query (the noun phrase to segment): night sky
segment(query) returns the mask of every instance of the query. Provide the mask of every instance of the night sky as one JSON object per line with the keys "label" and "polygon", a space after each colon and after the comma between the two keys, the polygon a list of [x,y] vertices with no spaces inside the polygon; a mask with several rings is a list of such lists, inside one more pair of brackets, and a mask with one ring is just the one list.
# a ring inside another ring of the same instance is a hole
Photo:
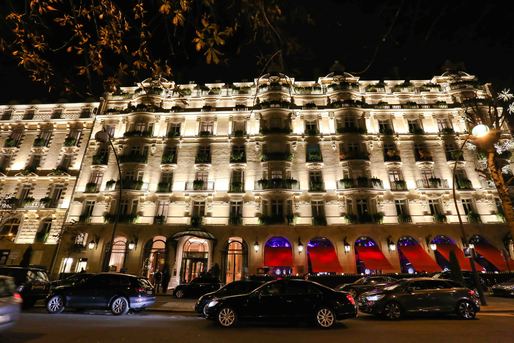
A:
{"label": "night sky", "polygon": [[[479,77],[482,82],[492,82],[499,88],[513,88],[514,62],[513,44],[514,40],[514,11],[508,2],[494,1],[423,1],[419,0],[401,1],[285,1],[287,10],[300,9],[299,13],[310,14],[311,24],[293,25],[287,28],[287,37],[293,37],[301,48],[296,53],[284,56],[284,72],[298,80],[312,80],[327,74],[334,61],[339,60],[349,72],[358,74],[363,79],[428,79],[441,73],[441,67],[445,60],[464,63],[466,71]],[[242,48],[237,54],[234,48],[226,52],[227,63],[215,66],[206,64],[202,56],[191,55],[176,62],[174,68],[175,75],[174,80],[179,83],[191,81],[203,82],[249,80],[259,76],[263,66],[256,63],[256,56],[263,47],[249,45]],[[3,85],[0,95],[0,103],[16,100],[19,104],[36,98],[43,102],[55,101],[60,98],[74,99],[70,94],[48,93],[45,87],[31,83],[24,71],[18,68],[11,59],[1,56],[0,79]]]}

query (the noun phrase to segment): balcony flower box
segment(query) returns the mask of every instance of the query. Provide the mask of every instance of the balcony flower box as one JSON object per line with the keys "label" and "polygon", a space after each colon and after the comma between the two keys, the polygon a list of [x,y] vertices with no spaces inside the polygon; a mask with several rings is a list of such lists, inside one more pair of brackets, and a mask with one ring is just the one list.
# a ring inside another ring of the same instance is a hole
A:
{"label": "balcony flower box", "polygon": [[74,137],[66,137],[64,142],[64,146],[69,147],[75,146],[77,142],[77,139]]}
{"label": "balcony flower box", "polygon": [[46,146],[47,142],[42,138],[39,137],[35,139],[33,145],[35,147],[42,147]]}
{"label": "balcony flower box", "polygon": [[85,192],[89,193],[93,193],[98,192],[98,186],[97,184],[93,182],[88,182],[90,183],[87,183],[85,188]]}
{"label": "balcony flower box", "polygon": [[51,203],[52,199],[49,197],[44,197],[40,199],[39,202],[43,207],[49,207],[47,206]]}
{"label": "balcony flower box", "polygon": [[18,145],[18,141],[10,137],[8,137],[5,142],[5,147],[17,147]]}
{"label": "balcony flower box", "polygon": [[154,224],[159,225],[161,225],[165,223],[166,219],[164,215],[158,215],[154,216]]}
{"label": "balcony flower box", "polygon": [[106,182],[106,190],[108,191],[113,189],[116,183],[116,181],[112,179]]}
{"label": "balcony flower box", "polygon": [[232,225],[241,225],[242,223],[242,216],[240,215],[231,215],[229,218],[229,224]]}
{"label": "balcony flower box", "polygon": [[200,190],[204,189],[205,181],[203,180],[194,180],[193,183],[193,189],[196,190]]}
{"label": "balcony flower box", "polygon": [[160,182],[158,183],[157,192],[165,193],[170,192],[171,192],[172,189],[171,188],[172,184],[169,182]]}
{"label": "balcony flower box", "polygon": [[434,221],[438,223],[445,223],[447,222],[447,218],[445,214],[439,213],[437,213],[433,215],[433,217]]}
{"label": "balcony flower box", "polygon": [[327,225],[327,221],[325,216],[314,216],[313,219],[313,225],[320,226],[325,226]]}

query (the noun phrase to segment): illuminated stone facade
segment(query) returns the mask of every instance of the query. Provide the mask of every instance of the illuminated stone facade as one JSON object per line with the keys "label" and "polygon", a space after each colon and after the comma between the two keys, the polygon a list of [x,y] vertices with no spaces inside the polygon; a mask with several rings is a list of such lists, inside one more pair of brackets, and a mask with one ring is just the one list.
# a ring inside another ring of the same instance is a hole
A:
{"label": "illuminated stone facade", "polygon": [[[511,248],[506,239],[509,229],[503,222],[494,186],[475,171],[480,157],[466,146],[462,159],[458,151],[466,136],[461,103],[468,96],[487,97],[487,88],[466,74],[437,76],[429,80],[367,82],[349,74],[327,76],[311,82],[295,80],[283,75],[261,77],[251,82],[176,85],[165,80],[147,80],[134,87],[122,87],[118,92],[106,94],[94,120],[81,123],[92,128],[91,139],[80,144],[77,153],[85,153],[67,219],[71,229],[63,241],[56,267],[61,271],[102,270],[109,266],[149,276],[158,268],[170,268],[172,276],[170,286],[185,282],[218,263],[223,282],[259,272],[303,274],[312,271],[356,273],[365,271],[388,272],[408,271],[396,247],[398,242],[412,239],[435,260],[428,243],[442,234],[459,247],[463,246],[452,194],[452,168],[457,163],[457,198],[468,238],[477,234],[499,250]],[[369,237],[391,267],[368,268],[356,262],[356,244],[365,241]],[[104,129],[110,134],[120,161],[122,197],[120,221],[117,226],[111,259],[107,260],[120,187],[118,168],[110,145],[96,142],[94,135]],[[313,259],[320,244],[333,252],[334,270],[325,270]],[[35,228],[16,238],[26,244],[34,237]],[[272,248],[290,249],[290,257],[281,260]],[[21,184],[24,179],[15,176],[12,184]],[[64,120],[62,126],[69,126],[72,120]],[[2,124],[13,126],[12,120]]]}

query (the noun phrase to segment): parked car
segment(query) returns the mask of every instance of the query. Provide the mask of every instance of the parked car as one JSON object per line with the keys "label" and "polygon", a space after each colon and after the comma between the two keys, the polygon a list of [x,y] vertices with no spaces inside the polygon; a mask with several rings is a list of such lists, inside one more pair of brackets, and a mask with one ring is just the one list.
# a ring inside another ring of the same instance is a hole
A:
{"label": "parked car", "polygon": [[206,318],[216,320],[222,327],[231,327],[236,325],[239,320],[250,320],[254,319],[271,320],[296,320],[305,319],[312,320],[322,328],[331,328],[337,320],[356,317],[357,309],[353,297],[348,293],[336,291],[320,284],[308,280],[292,279],[283,279],[268,282],[248,294],[230,296],[214,299],[208,304],[205,312]]}
{"label": "parked car", "polygon": [[473,319],[480,309],[480,305],[477,293],[474,291],[464,287],[458,283],[450,280],[427,278],[414,278],[401,280],[382,289],[363,293],[358,299],[359,310],[365,313],[379,315],[391,320],[395,320],[399,319],[405,315],[419,313],[427,313],[431,312],[445,314],[449,314],[453,313],[463,319]]}
{"label": "parked car", "polygon": [[498,296],[514,296],[514,278],[508,281],[501,283],[493,285],[491,288],[493,295]]}
{"label": "parked car", "polygon": [[385,276],[368,276],[357,279],[354,283],[341,285],[335,288],[336,290],[348,292],[355,298],[356,298],[361,294],[368,291],[386,286],[386,285],[397,281],[397,280],[391,277]]}
{"label": "parked car", "polygon": [[33,306],[37,300],[44,299],[46,298],[49,292],[50,286],[48,275],[45,269],[34,267],[6,266],[0,266],[0,275],[3,275],[13,277],[16,286],[16,290],[21,296],[23,300],[23,308],[29,308]]}
{"label": "parked car", "polygon": [[207,276],[201,276],[192,280],[190,283],[178,285],[173,291],[173,295],[177,298],[183,298],[187,297],[192,298],[199,297],[207,293],[215,291],[222,287],[222,283],[217,279]]}
{"label": "parked car", "polygon": [[127,274],[115,273],[101,273],[85,279],[80,282],[56,287],[49,296],[46,303],[46,308],[48,312],[53,314],[62,312],[65,308],[86,309],[109,309],[115,315],[122,315],[128,313],[129,310],[140,311],[155,303],[155,295],[154,288],[147,279]]}
{"label": "parked car", "polygon": [[264,283],[261,281],[243,280],[232,282],[224,286],[216,291],[205,294],[198,299],[195,306],[195,311],[200,314],[204,314],[204,309],[212,299],[221,297],[234,295],[241,294],[246,294],[252,291]]}
{"label": "parked car", "polygon": [[[476,287],[473,275],[474,274],[470,271],[461,271],[463,278],[465,287],[476,290],[477,287]],[[451,280],[452,276],[451,271],[447,270],[442,272],[434,274],[433,278],[440,279],[444,279]],[[487,284],[483,278],[478,273],[480,282],[483,290],[487,290],[488,289]]]}
{"label": "parked car", "polygon": [[90,273],[78,273],[67,276],[66,278],[52,281],[50,285],[51,289],[59,286],[70,285],[81,282],[84,280],[88,279],[95,275],[96,274]]}
{"label": "parked car", "polygon": [[15,282],[13,278],[5,276],[0,276],[0,332],[6,330],[14,325],[19,318],[20,315],[22,299],[20,294],[16,292]]}

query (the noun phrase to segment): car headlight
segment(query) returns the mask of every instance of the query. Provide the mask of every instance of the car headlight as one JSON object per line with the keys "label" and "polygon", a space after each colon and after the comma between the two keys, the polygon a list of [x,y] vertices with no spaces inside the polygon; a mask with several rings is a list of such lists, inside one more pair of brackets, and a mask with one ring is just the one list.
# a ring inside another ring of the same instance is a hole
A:
{"label": "car headlight", "polygon": [[213,300],[209,302],[208,307],[212,307],[218,304],[218,301],[217,300]]}
{"label": "car headlight", "polygon": [[381,299],[386,295],[382,294],[377,294],[379,295],[375,295],[367,296],[366,299],[368,301],[377,301]]}

